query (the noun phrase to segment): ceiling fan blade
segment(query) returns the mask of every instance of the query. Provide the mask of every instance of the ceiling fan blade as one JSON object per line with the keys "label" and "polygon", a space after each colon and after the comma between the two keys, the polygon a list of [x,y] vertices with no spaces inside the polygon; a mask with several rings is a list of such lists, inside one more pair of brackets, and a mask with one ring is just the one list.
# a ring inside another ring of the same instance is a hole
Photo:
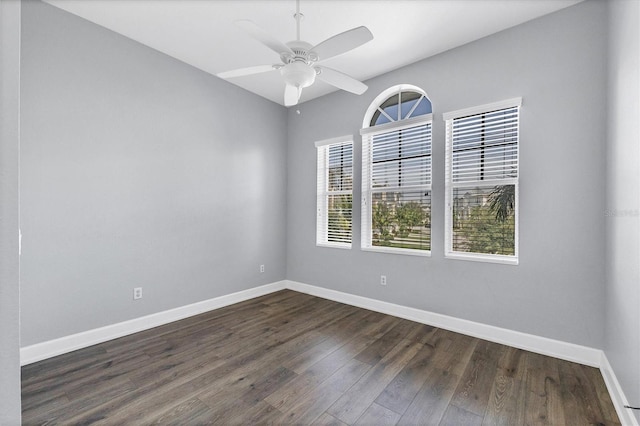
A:
{"label": "ceiling fan blade", "polygon": [[285,106],[292,106],[297,104],[299,100],[301,93],[302,89],[298,87],[291,85],[287,84],[285,88],[284,97],[284,102]]}
{"label": "ceiling fan blade", "polygon": [[340,89],[359,95],[363,94],[368,88],[368,86],[348,75],[331,68],[317,66],[316,69],[320,69],[320,73],[317,76],[317,78]]}
{"label": "ceiling fan blade", "polygon": [[243,76],[262,73],[275,70],[276,68],[272,65],[258,65],[260,66],[255,66],[237,69],[223,72],[216,74],[219,77],[225,79]]}
{"label": "ceiling fan blade", "polygon": [[289,53],[293,54],[293,51],[283,43],[268,33],[252,21],[248,20],[238,20],[234,23],[251,36],[272,50],[280,55],[284,53]]}
{"label": "ceiling fan blade", "polygon": [[360,26],[336,35],[322,42],[311,49],[311,50],[317,54],[320,61],[336,56],[356,48],[373,39],[373,36],[369,29],[363,26]]}

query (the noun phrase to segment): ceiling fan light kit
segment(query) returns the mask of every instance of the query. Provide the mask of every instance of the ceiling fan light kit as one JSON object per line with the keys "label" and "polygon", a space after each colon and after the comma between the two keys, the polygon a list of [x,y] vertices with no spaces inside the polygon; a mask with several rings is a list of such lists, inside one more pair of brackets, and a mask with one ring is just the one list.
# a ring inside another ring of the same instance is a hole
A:
{"label": "ceiling fan light kit", "polygon": [[360,95],[367,90],[367,86],[361,82],[348,75],[328,67],[317,65],[316,63],[350,51],[373,39],[371,32],[364,26],[357,27],[334,36],[314,46],[300,39],[300,22],[304,16],[299,12],[299,0],[297,0],[297,11],[295,15],[297,40],[289,42],[285,44],[273,37],[253,22],[248,20],[235,21],[235,24],[251,36],[279,55],[282,63],[271,65],[261,65],[224,72],[216,74],[223,79],[231,78],[278,70],[285,83],[284,102],[285,106],[297,105],[303,88],[311,86],[318,79],[345,91]]}
{"label": "ceiling fan light kit", "polygon": [[300,88],[304,88],[309,86],[315,82],[316,70],[304,63],[300,62],[291,62],[280,69],[281,74],[286,84]]}

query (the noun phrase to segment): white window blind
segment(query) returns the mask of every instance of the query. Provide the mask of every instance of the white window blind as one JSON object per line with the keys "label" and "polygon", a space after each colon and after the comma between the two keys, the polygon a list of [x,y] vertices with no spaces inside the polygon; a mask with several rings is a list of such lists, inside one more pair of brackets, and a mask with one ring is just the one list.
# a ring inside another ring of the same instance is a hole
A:
{"label": "white window blind", "polygon": [[375,127],[363,129],[362,170],[363,189],[362,200],[362,248],[370,250],[391,251],[415,254],[428,254],[430,249],[431,189],[431,167],[432,163],[431,150],[432,131],[431,114],[426,114],[421,119],[384,125],[380,130]]}
{"label": "white window blind", "polygon": [[445,114],[446,128],[446,236],[445,247],[447,256],[511,263],[517,263],[519,124],[519,113],[521,102],[520,98]]}
{"label": "white window blind", "polygon": [[352,201],[353,179],[353,139],[350,136],[317,142],[317,217],[316,244],[350,249],[352,241]]}

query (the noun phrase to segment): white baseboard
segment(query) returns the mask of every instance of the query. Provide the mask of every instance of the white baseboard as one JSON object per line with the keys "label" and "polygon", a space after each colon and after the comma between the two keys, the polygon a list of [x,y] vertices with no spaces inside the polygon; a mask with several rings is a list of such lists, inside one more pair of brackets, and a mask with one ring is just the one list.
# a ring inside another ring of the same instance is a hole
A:
{"label": "white baseboard", "polygon": [[617,412],[619,419],[623,425],[635,426],[639,426],[639,424],[631,409],[624,408],[629,405],[629,403],[608,360],[605,353],[603,351],[600,368],[604,380]]}
{"label": "white baseboard", "polygon": [[165,324],[287,288],[296,291],[426,324],[456,332],[546,355],[599,368],[603,359],[601,350],[591,348],[470,321],[342,292],[288,280],[277,282],[149,315],[21,348],[21,364],[25,365],[58,355]]}
{"label": "white baseboard", "polygon": [[599,367],[601,359],[601,350],[564,342],[515,331],[435,313],[346,293],[291,281],[285,281],[285,286],[293,290],[395,316],[494,342],[594,367]]}
{"label": "white baseboard", "polygon": [[628,403],[612,368],[602,350],[592,348],[542,337],[413,308],[293,281],[285,280],[273,283],[146,316],[52,340],[24,347],[20,349],[21,365],[25,365],[117,338],[145,330],[284,289],[288,289],[398,317],[471,336],[541,354],[594,367],[600,368],[618,415],[623,425],[640,426],[629,409],[624,408]]}
{"label": "white baseboard", "polygon": [[285,281],[281,281],[218,297],[157,313],[103,327],[36,344],[20,348],[21,365],[25,365],[100,343],[152,328],[233,304],[281,290],[285,288]]}

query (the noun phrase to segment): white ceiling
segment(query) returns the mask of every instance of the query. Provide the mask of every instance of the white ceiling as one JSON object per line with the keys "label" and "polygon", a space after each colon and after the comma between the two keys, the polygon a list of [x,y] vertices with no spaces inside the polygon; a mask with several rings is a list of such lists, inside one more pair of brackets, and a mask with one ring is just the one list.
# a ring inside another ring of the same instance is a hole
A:
{"label": "white ceiling", "polygon": [[[322,63],[363,81],[414,62],[577,3],[582,0],[306,0],[301,0],[301,11],[304,15],[300,38],[314,45],[336,34],[361,25],[367,26],[374,35],[374,40],[356,49]],[[114,31],[212,74],[247,66],[279,63],[278,55],[248,36],[232,23],[239,19],[250,19],[284,43],[295,39],[295,0],[45,0],[51,4]],[[257,75],[234,78],[231,82],[267,99],[283,105],[284,84],[278,72],[269,72]],[[301,103],[337,90],[323,82],[317,80],[314,85],[303,90]]]}

